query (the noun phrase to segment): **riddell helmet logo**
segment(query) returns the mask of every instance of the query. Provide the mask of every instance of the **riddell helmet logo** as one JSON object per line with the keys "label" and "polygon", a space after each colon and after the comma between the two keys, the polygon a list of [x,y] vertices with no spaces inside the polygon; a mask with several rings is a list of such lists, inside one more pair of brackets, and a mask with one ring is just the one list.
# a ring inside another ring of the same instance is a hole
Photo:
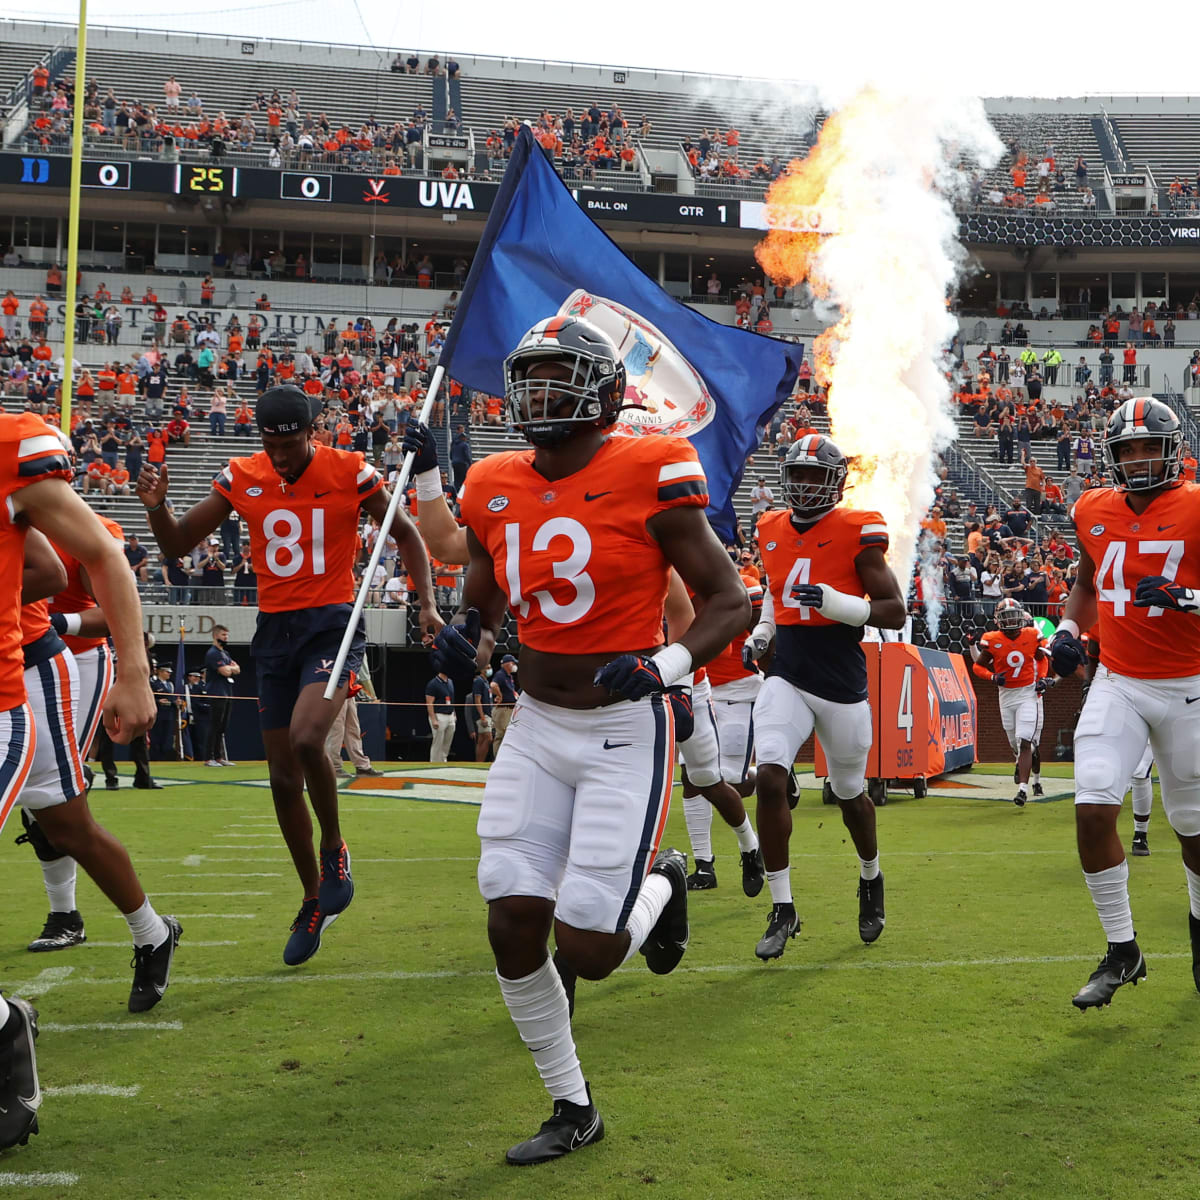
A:
{"label": "riddell helmet logo", "polygon": [[646,319],[623,304],[580,289],[570,294],[560,307],[559,314],[580,317],[592,322],[611,338],[627,370],[625,401],[645,408],[622,411],[613,431],[635,437],[653,433],[690,437],[709,424],[716,412],[715,402],[698,373],[670,341]]}

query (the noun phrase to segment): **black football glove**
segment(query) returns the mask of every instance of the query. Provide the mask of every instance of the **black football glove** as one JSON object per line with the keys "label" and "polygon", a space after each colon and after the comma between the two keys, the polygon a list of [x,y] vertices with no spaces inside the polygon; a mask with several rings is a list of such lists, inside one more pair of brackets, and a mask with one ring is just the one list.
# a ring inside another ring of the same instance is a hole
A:
{"label": "black football glove", "polygon": [[1048,676],[1046,677],[1041,677],[1036,680],[1036,692],[1039,697],[1056,685],[1057,680]]}
{"label": "black football glove", "polygon": [[653,693],[665,691],[665,686],[659,668],[650,656],[624,653],[596,671],[593,686],[606,688],[611,694],[618,695],[630,700],[640,700]]}
{"label": "black football glove", "polygon": [[479,610],[470,607],[461,623],[446,624],[434,639],[431,646],[433,667],[437,672],[449,675],[474,672],[478,647],[481,635],[481,620]]}
{"label": "black football glove", "polygon": [[1173,583],[1162,576],[1150,576],[1142,579],[1137,583],[1133,603],[1136,608],[1159,607],[1187,613],[1193,613],[1200,609],[1200,603],[1192,589]]}
{"label": "black football glove", "polygon": [[415,456],[411,472],[412,477],[429,470],[440,469],[436,445],[429,428],[418,420],[413,419],[408,422],[402,445],[405,454],[412,452]]}
{"label": "black football glove", "polygon": [[1059,630],[1052,638],[1049,644],[1052,668],[1057,676],[1066,677],[1073,675],[1086,661],[1086,648],[1081,640],[1065,630]]}
{"label": "black football glove", "polygon": [[756,663],[766,652],[769,644],[767,640],[761,637],[750,636],[745,640],[742,651],[742,659],[743,667],[747,670],[753,670],[761,673]]}
{"label": "black football glove", "polygon": [[688,741],[694,734],[695,722],[691,689],[683,685],[674,685],[664,692],[673,710],[675,725],[675,740],[677,744]]}
{"label": "black football glove", "polygon": [[800,583],[793,586],[791,590],[791,598],[806,607],[820,608],[824,600],[824,593],[819,585],[807,583]]}
{"label": "black football glove", "polygon": [[989,681],[998,686],[1003,687],[1006,682],[1006,675],[1001,672],[993,672]]}

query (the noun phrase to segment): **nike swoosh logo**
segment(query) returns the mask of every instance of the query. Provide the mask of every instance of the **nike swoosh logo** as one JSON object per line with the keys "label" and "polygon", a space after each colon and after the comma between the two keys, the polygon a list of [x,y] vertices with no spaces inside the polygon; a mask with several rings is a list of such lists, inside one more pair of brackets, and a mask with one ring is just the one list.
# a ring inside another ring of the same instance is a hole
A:
{"label": "nike swoosh logo", "polygon": [[832,543],[832,538],[823,542],[817,542],[818,548],[821,548]]}
{"label": "nike swoosh logo", "polygon": [[594,493],[585,492],[584,500],[589,502],[613,493],[609,490],[592,494]]}
{"label": "nike swoosh logo", "polygon": [[1160,532],[1176,527],[1173,524],[1169,524],[1167,525],[1160,525],[1156,528]]}
{"label": "nike swoosh logo", "polygon": [[600,1118],[598,1112],[589,1127],[585,1130],[581,1132],[576,1130],[572,1137],[571,1150],[586,1144],[594,1134],[598,1126]]}
{"label": "nike swoosh logo", "polygon": [[331,489],[326,491],[318,492],[314,492],[314,498],[321,498],[330,494]]}
{"label": "nike swoosh logo", "polygon": [[1185,703],[1190,705],[1190,704],[1200,700],[1200,696],[1196,697],[1190,698],[1185,698]]}
{"label": "nike swoosh logo", "polygon": [[631,743],[611,743],[606,739],[603,744],[603,748],[606,750],[627,747],[633,744]]}

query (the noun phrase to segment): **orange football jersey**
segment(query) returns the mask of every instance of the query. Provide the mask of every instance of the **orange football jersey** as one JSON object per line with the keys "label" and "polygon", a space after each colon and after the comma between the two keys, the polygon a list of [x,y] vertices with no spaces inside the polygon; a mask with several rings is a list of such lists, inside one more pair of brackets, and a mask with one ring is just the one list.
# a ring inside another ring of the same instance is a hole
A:
{"label": "orange football jersey", "polygon": [[609,437],[585,468],[566,478],[551,482],[535,471],[533,450],[495,454],[474,464],[459,502],[463,520],[492,557],[496,582],[508,596],[522,643],[536,649],[561,654],[616,653],[655,648],[663,643],[662,622],[670,566],[657,543],[647,531],[646,522],[661,511],[680,506],[707,507],[707,482],[693,446],[683,438],[655,436],[642,438]]}
{"label": "orange football jersey", "polygon": [[13,521],[11,497],[22,488],[48,478],[72,479],[73,473],[67,453],[58,437],[39,416],[28,412],[17,415],[0,413],[0,496],[5,502],[0,508],[0,712],[17,707],[25,702],[21,591],[23,572],[25,527]]}
{"label": "orange football jersey", "polygon": [[1035,683],[1038,673],[1037,649],[1044,643],[1039,631],[1035,627],[1023,627],[1012,636],[997,630],[990,631],[981,637],[978,645],[991,653],[993,661],[993,671],[1004,675],[1005,681],[1002,686],[1006,688],[1018,688],[1027,687]]}
{"label": "orange football jersey", "polygon": [[[719,656],[708,664],[707,668],[710,684],[714,688],[757,674],[755,670],[747,670],[742,663],[742,650],[748,633],[744,632],[738,634]],[[763,589],[757,582],[751,583],[749,578],[744,575],[742,577],[751,601],[753,612],[750,629],[756,623],[761,613]]]}
{"label": "orange football jersey", "polygon": [[353,602],[355,593],[353,569],[360,505],[383,486],[382,478],[361,452],[347,452],[317,444],[307,468],[293,485],[278,476],[265,452],[234,459],[213,479],[213,486],[245,520],[249,531],[252,563],[258,580],[258,607],[265,612],[285,612]]}
{"label": "orange football jersey", "polygon": [[791,522],[791,509],[772,510],[760,515],[757,527],[757,538],[772,597],[776,626],[796,625],[817,626],[839,624],[823,616],[818,609],[803,606],[791,598],[792,588],[798,584],[825,584],[848,595],[865,596],[854,560],[862,550],[875,545],[886,552],[889,542],[886,525],[878,512],[837,507],[800,533]]}
{"label": "orange football jersey", "polygon": [[1200,617],[1156,607],[1142,608],[1133,605],[1137,583],[1147,576],[1161,576],[1200,593],[1200,484],[1182,483],[1155,496],[1144,513],[1137,515],[1128,506],[1125,493],[1109,487],[1085,491],[1070,510],[1079,542],[1094,562],[1101,664],[1122,675],[1137,678],[1174,678],[1200,674]]}
{"label": "orange football jersey", "polygon": [[[66,569],[68,580],[67,587],[49,602],[49,612],[68,613],[80,613],[96,607],[96,601],[83,585],[80,562],[56,544],[54,548]],[[73,653],[79,654],[95,648],[105,642],[106,638],[90,638],[63,634],[63,641]],[[124,535],[121,526],[110,518],[97,514],[101,523],[123,547]]]}

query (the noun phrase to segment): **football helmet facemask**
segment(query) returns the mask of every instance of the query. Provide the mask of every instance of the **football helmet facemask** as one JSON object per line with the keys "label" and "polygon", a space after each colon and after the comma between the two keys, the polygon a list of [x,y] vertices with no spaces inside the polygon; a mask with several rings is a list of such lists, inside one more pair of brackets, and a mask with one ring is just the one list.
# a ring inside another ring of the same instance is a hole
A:
{"label": "football helmet facemask", "polygon": [[[614,424],[624,400],[627,373],[612,341],[599,327],[581,317],[559,316],[544,319],[528,331],[504,363],[506,408],[510,422],[534,447],[556,447],[582,427],[593,426],[603,429]],[[561,363],[568,372],[562,380],[529,377],[530,369],[539,363]]]}
{"label": "football helmet facemask", "polygon": [[793,443],[781,467],[781,490],[784,500],[798,520],[805,522],[815,521],[833,509],[841,501],[848,472],[847,460],[835,443],[822,434],[808,434]]}
{"label": "football helmet facemask", "polygon": [[994,612],[994,619],[999,630],[1008,633],[1015,633],[1023,628],[1026,623],[1026,614],[1020,603],[1011,598],[1005,598],[998,603]]}
{"label": "football helmet facemask", "polygon": [[[1183,438],[1179,419],[1167,404],[1151,398],[1127,400],[1115,409],[1107,424],[1103,444],[1104,459],[1117,487],[1130,492],[1146,492],[1178,482],[1182,467],[1181,455]],[[1120,460],[1119,448],[1123,443],[1142,439],[1156,439],[1161,447],[1160,456]]]}

